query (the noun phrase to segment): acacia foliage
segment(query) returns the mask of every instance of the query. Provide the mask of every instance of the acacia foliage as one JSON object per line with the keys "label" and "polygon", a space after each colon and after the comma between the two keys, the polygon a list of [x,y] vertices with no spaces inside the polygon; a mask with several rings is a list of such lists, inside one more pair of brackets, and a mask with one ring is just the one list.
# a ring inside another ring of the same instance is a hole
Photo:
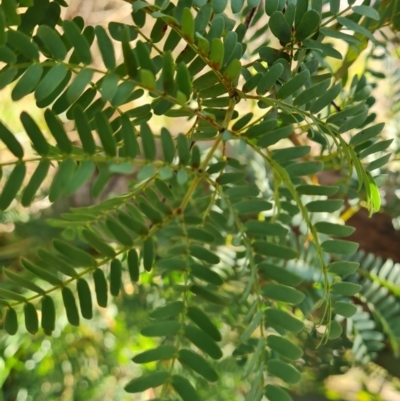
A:
{"label": "acacia foliage", "polygon": [[[136,286],[157,287],[164,304],[149,312],[149,323],[139,331],[142,336],[157,338],[160,344],[133,357],[136,364],[156,363],[156,367],[127,383],[126,391],[136,394],[155,387],[160,398],[175,394],[185,401],[201,399],[200,378],[215,383],[224,373],[222,361],[230,345],[244,380],[250,383],[245,400],[260,400],[264,394],[270,401],[291,400],[286,388],[298,384],[308,363],[301,344],[306,335],[315,336],[317,345],[344,336],[343,329],[361,311],[353,304],[369,300],[355,274],[359,263],[349,260],[359,245],[346,239],[354,230],[338,219],[350,184],[345,179],[341,187],[318,185],[318,173],[339,166],[344,177],[358,179],[358,191],[372,213],[380,209],[379,172],[391,155],[385,152],[391,142],[379,139],[384,126],[369,109],[374,102],[366,75],[349,77],[348,68],[368,45],[379,53],[385,45],[374,34],[384,23],[399,28],[397,2],[381,1],[339,8],[339,1],[228,0],[132,1],[132,23],[109,22],[108,26],[86,26],[79,16],[70,21],[59,18],[64,1],[3,1],[0,10],[0,89],[12,85],[11,97],[15,102],[33,92],[37,107],[44,110],[45,127],[40,127],[27,111],[19,117],[36,156],[25,157],[26,150],[7,126],[0,122],[0,139],[14,158],[4,166],[0,205],[1,211],[19,204],[26,207],[45,194],[52,203],[76,193],[98,171],[90,192],[97,199],[115,173],[133,175],[128,192],[73,210],[47,222],[75,234],[74,242],[56,237],[49,248],[40,248],[32,259],[21,258],[22,273],[7,268],[4,273],[17,287],[0,289],[0,303],[5,310],[4,328],[11,336],[18,331],[18,315],[24,316],[26,330],[34,335],[40,328],[50,336],[57,323],[53,297],[61,294],[69,324],[79,325],[81,317],[91,320],[95,304],[105,308],[129,280]],[[312,267],[319,272],[310,279],[299,264],[305,251],[312,255]],[[167,121],[189,127],[177,135],[158,123],[161,115]],[[93,47],[100,53],[103,66],[93,67]],[[333,40],[344,42],[349,49],[343,54],[332,45]],[[398,328],[387,333],[397,352]],[[341,60],[341,67],[334,72],[328,58]],[[63,121],[72,121],[74,132],[66,132]],[[34,173],[27,175],[29,165],[34,165]]]}

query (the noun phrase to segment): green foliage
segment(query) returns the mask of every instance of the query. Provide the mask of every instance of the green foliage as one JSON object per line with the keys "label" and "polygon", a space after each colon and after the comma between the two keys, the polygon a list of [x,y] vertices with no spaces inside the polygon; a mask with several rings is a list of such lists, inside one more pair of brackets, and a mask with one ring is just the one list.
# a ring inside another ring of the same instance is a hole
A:
{"label": "green foliage", "polygon": [[[315,336],[315,346],[349,338],[356,362],[368,363],[384,345],[382,336],[387,336],[395,353],[399,352],[398,290],[388,268],[375,263],[357,270],[360,260],[357,243],[344,239],[354,232],[339,216],[347,207],[343,199],[354,191],[349,182],[356,178],[359,202],[365,202],[371,214],[380,209],[379,172],[388,162],[390,141],[381,140],[382,125],[369,110],[374,102],[369,81],[365,75],[349,77],[348,69],[370,42],[377,53],[382,45],[373,34],[389,21],[394,30],[398,28],[397,2],[380,1],[341,9],[335,0],[322,8],[322,2],[294,1],[215,1],[132,2],[132,26],[113,21],[107,26],[85,27],[82,19],[63,20],[54,12],[52,23],[37,12],[37,2],[2,2],[0,9],[0,88],[12,86],[11,97],[14,102],[32,93],[48,127],[42,126],[25,111],[19,116],[32,148],[20,144],[21,137],[0,122],[0,137],[10,161],[4,161],[0,209],[26,207],[48,195],[49,202],[61,202],[87,185],[95,202],[49,219],[48,224],[63,231],[60,237],[21,260],[22,270],[6,269],[7,283],[0,290],[0,304],[4,310],[4,330],[11,336],[18,332],[18,316],[24,315],[26,331],[35,335],[40,325],[46,335],[53,335],[58,312],[52,299],[61,296],[68,322],[77,327],[81,318],[92,319],[98,306],[103,307],[125,295],[128,283],[138,292],[151,294],[159,302],[149,303],[148,319],[134,334],[150,338],[154,346],[135,355],[132,362],[146,365],[124,388],[128,393],[141,393],[155,387],[158,399],[220,399],[203,383],[223,381],[230,360],[240,372],[247,400],[291,400],[289,393],[309,367],[302,362],[306,337]],[[118,175],[128,176],[130,183],[123,193],[107,196],[104,189]],[[339,168],[343,178],[340,186],[318,184],[320,173]],[[329,44],[338,39],[350,45],[345,55]],[[105,69],[92,67],[94,49],[98,49]],[[330,58],[344,60],[337,72],[328,64]],[[368,323],[375,320],[382,330],[374,332]],[[119,61],[116,48],[123,50]],[[66,119],[72,132],[65,131]]]}

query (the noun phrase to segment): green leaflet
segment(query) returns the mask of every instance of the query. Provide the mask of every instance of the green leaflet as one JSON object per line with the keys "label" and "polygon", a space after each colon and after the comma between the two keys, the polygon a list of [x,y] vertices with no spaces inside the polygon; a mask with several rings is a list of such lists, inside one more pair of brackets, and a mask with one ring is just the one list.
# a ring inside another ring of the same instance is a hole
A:
{"label": "green leaflet", "polygon": [[251,234],[262,235],[284,236],[288,233],[288,229],[284,227],[277,223],[272,223],[264,221],[250,220],[245,223],[246,228]]}
{"label": "green leaflet", "polygon": [[333,195],[338,192],[339,188],[339,187],[335,186],[313,185],[299,185],[296,189],[298,193],[308,195],[314,195],[329,196]]}
{"label": "green leaflet", "polygon": [[298,304],[302,302],[305,298],[305,294],[291,287],[285,285],[273,283],[267,283],[262,287],[262,291],[265,296],[274,300],[284,302],[290,304]]}
{"label": "green leaflet", "polygon": [[149,315],[150,318],[155,319],[164,319],[174,317],[179,315],[184,309],[184,305],[182,301],[174,301],[166,304],[153,310]]}
{"label": "green leaflet", "polygon": [[300,106],[307,103],[316,98],[322,93],[324,93],[328,88],[331,82],[331,78],[329,78],[317,83],[303,91],[298,95],[296,97],[293,102],[294,105],[296,105]]}
{"label": "green leaflet", "polygon": [[267,338],[267,345],[273,350],[277,352],[287,358],[291,360],[296,360],[302,357],[304,351],[300,347],[296,345],[284,337],[279,336],[275,335],[269,335]]}
{"label": "green leaflet", "polygon": [[154,160],[156,156],[156,149],[154,136],[149,126],[145,123],[143,123],[140,127],[140,133],[142,140],[143,153],[144,153],[146,159],[149,160]]}
{"label": "green leaflet", "polygon": [[349,318],[353,316],[357,311],[357,307],[351,303],[339,301],[334,304],[333,310],[338,314],[347,318]]}
{"label": "green leaflet", "polygon": [[18,192],[22,185],[26,172],[26,168],[24,163],[19,163],[15,165],[15,166],[4,185],[2,192],[0,196],[0,210],[6,210],[16,196]]}
{"label": "green leaflet", "polygon": [[223,78],[229,83],[233,83],[239,76],[241,72],[241,66],[242,68],[240,61],[236,59],[233,59],[223,73]]}
{"label": "green leaflet", "polygon": [[190,254],[195,257],[208,263],[213,264],[218,264],[220,261],[219,257],[212,252],[198,245],[190,245],[189,250],[190,248]]}
{"label": "green leaflet", "polygon": [[55,323],[56,315],[54,302],[50,296],[46,295],[42,298],[42,309],[41,326],[43,329],[46,335],[51,335],[52,331],[54,331],[55,327]]}
{"label": "green leaflet", "polygon": [[22,32],[13,30],[8,30],[7,33],[8,43],[14,47],[22,54],[28,59],[31,59],[37,61],[39,60],[39,54],[38,47],[35,43],[30,40],[31,38]]}
{"label": "green leaflet", "polygon": [[73,194],[81,188],[93,175],[95,171],[96,166],[92,160],[88,159],[83,161],[79,163],[78,167],[75,171],[66,188],[66,194],[70,195]]}
{"label": "green leaflet", "polygon": [[350,145],[355,146],[369,140],[370,139],[378,135],[383,129],[385,124],[384,123],[380,123],[365,129],[364,129],[355,135],[350,139]]}
{"label": "green leaflet", "polygon": [[154,371],[156,372],[149,373],[138,378],[131,380],[124,388],[126,392],[131,393],[140,393],[150,388],[154,388],[160,386],[169,378],[170,374],[164,371]]}
{"label": "green leaflet", "polygon": [[67,318],[70,324],[76,326],[80,325],[79,324],[79,315],[76,303],[75,298],[71,290],[67,287],[63,287],[62,290],[62,296],[64,305],[66,312]]}
{"label": "green leaflet", "polygon": [[295,367],[284,362],[279,360],[271,359],[266,364],[268,372],[277,377],[281,379],[287,383],[292,384],[298,383],[301,379],[301,375],[299,371]]}
{"label": "green leaflet", "polygon": [[171,320],[167,320],[151,324],[151,325],[147,326],[140,331],[141,334],[146,337],[161,337],[174,335],[178,333],[181,329],[181,325],[179,322]]}
{"label": "green leaflet", "polygon": [[21,112],[20,119],[24,127],[24,128],[32,142],[35,149],[40,155],[45,156],[49,153],[49,145],[45,139],[37,124],[27,112]]}
{"label": "green leaflet", "polygon": [[185,7],[183,10],[182,15],[182,20],[181,25],[182,35],[185,40],[190,43],[194,43],[194,34],[195,30],[194,19],[192,15],[191,11],[189,8]]}
{"label": "green leaflet", "polygon": [[306,208],[307,208],[309,212],[321,212],[332,213],[338,210],[343,206],[344,202],[344,200],[340,199],[325,199],[327,200],[322,200],[312,201],[306,204]]}
{"label": "green leaflet", "polygon": [[185,135],[183,134],[179,134],[177,138],[177,143],[178,155],[180,160],[180,164],[185,165],[189,163],[190,155],[189,148],[189,144],[187,139]]}
{"label": "green leaflet", "polygon": [[42,76],[43,72],[43,68],[39,63],[35,63],[30,65],[26,71],[18,81],[16,85],[13,89],[11,95],[12,100],[16,101],[21,99],[30,93],[35,90]]}
{"label": "green leaflet", "polygon": [[359,246],[359,244],[354,242],[341,240],[327,240],[322,243],[322,249],[326,252],[337,254],[348,255],[355,253]]}
{"label": "green leaflet", "polygon": [[206,360],[200,355],[190,350],[184,349],[179,350],[177,359],[178,359],[180,363],[189,367],[207,380],[211,382],[215,382],[218,380],[218,376],[216,372]]}
{"label": "green leaflet", "polygon": [[100,91],[102,95],[102,99],[105,101],[111,101],[114,97],[118,89],[118,83],[120,79],[118,75],[114,73],[110,73],[106,75],[105,75],[101,82]]}
{"label": "green leaflet", "polygon": [[332,101],[340,94],[342,87],[341,83],[339,81],[339,83],[332,87],[328,90],[311,105],[310,110],[313,113],[317,113],[325,107],[331,104]]}
{"label": "green leaflet", "polygon": [[87,40],[84,35],[82,35],[77,25],[73,21],[63,20],[63,28],[66,36],[68,40],[74,48],[78,58],[83,64],[87,65],[91,63],[92,59],[90,51],[90,46]]}
{"label": "green leaflet", "polygon": [[139,269],[139,261],[137,253],[135,249],[131,249],[128,253],[127,257],[128,269],[131,281],[135,282],[139,281],[140,270]]}
{"label": "green leaflet", "polygon": [[275,327],[282,328],[296,334],[300,332],[305,328],[304,323],[287,312],[276,308],[267,308],[265,312],[265,318],[266,324]]}
{"label": "green leaflet", "polygon": [[211,284],[219,286],[223,284],[223,281],[219,274],[200,264],[195,263],[191,263],[189,268],[192,275]]}
{"label": "green leaflet", "polygon": [[[275,144],[281,140],[286,138],[290,136],[291,135],[293,131],[293,127],[290,125],[286,126],[284,126],[276,129],[259,138],[257,142],[257,145],[261,147],[267,147]],[[272,121],[271,125],[275,123],[273,122]],[[247,133],[248,135],[249,133],[250,129]]]}
{"label": "green leaflet", "polygon": [[23,296],[15,292],[0,288],[0,297],[6,299],[10,299],[19,302],[26,302],[26,298]]}
{"label": "green leaflet", "polygon": [[178,89],[181,92],[185,95],[187,99],[189,99],[192,93],[192,82],[190,74],[186,66],[183,62],[182,62],[178,64],[176,76],[176,81]]}
{"label": "green leaflet", "polygon": [[50,269],[53,269],[62,273],[70,277],[78,278],[79,277],[77,273],[73,267],[67,263],[62,259],[58,257],[44,249],[40,248],[38,251],[38,256],[48,265]]}
{"label": "green leaflet", "polygon": [[222,356],[222,352],[218,345],[214,341],[211,337],[210,337],[203,331],[191,325],[185,325],[184,328],[184,336],[192,343],[201,350],[207,354],[214,359],[220,359]]}
{"label": "green leaflet", "polygon": [[353,296],[358,293],[361,289],[361,285],[353,283],[345,282],[337,282],[339,283],[334,283],[331,287],[331,292],[335,294],[339,294],[345,296],[349,296],[347,297]]}
{"label": "green leaflet", "polygon": [[119,259],[113,259],[110,266],[110,293],[114,296],[118,296],[122,285],[122,265]]}
{"label": "green leaflet", "polygon": [[140,153],[139,146],[137,142],[136,135],[133,129],[133,127],[128,117],[124,114],[121,118],[122,127],[121,128],[124,144],[124,152],[126,157],[134,158]]}
{"label": "green leaflet", "polygon": [[317,231],[322,233],[335,236],[344,237],[351,235],[355,230],[355,228],[353,227],[337,224],[326,222],[322,222],[322,221],[315,224],[315,229],[316,227]]}
{"label": "green leaflet", "polygon": [[43,289],[38,286],[30,280],[23,277],[22,273],[17,274],[10,270],[6,269],[2,270],[8,278],[13,281],[20,286],[42,295],[46,295]]}
{"label": "green leaflet", "polygon": [[155,254],[154,247],[154,243],[153,239],[150,237],[144,241],[142,254],[143,262],[144,267],[147,272],[151,271],[152,268],[154,263],[154,252]]}
{"label": "green leaflet", "polygon": [[285,168],[291,177],[298,177],[302,176],[315,174],[319,172],[323,169],[323,163],[318,161],[309,161],[311,162],[295,163],[291,164]]}
{"label": "green leaflet", "polygon": [[23,158],[24,154],[23,148],[22,147],[15,137],[8,129],[4,124],[0,122],[0,138],[14,156],[18,158]]}
{"label": "green leaflet", "polygon": [[211,47],[209,56],[210,66],[212,68],[216,70],[218,70],[222,68],[224,57],[224,45],[220,38],[213,38],[211,42]]}
{"label": "green leaflet", "polygon": [[194,240],[196,240],[200,242],[212,243],[215,239],[215,238],[212,234],[205,230],[201,228],[192,227],[188,227],[187,232],[188,237]]}
{"label": "green leaflet", "polygon": [[108,293],[107,282],[103,271],[102,270],[97,268],[93,273],[93,276],[95,287],[96,296],[98,305],[101,307],[105,307],[107,306],[108,298]]}
{"label": "green leaflet", "polygon": [[334,321],[331,322],[328,328],[329,330],[329,337],[327,337],[331,340],[333,340],[339,337],[340,337],[341,334],[343,330],[341,326],[338,322],[334,320]]}
{"label": "green leaflet", "polygon": [[107,155],[111,157],[116,157],[116,142],[113,133],[112,129],[106,117],[103,112],[98,112],[95,116],[95,121],[98,133],[102,144]]}
{"label": "green leaflet", "polygon": [[274,36],[278,38],[283,44],[289,43],[291,40],[291,30],[289,26],[287,21],[282,12],[278,11],[274,11],[269,20],[269,25],[270,29]]}
{"label": "green leaflet", "polygon": [[290,395],[282,388],[278,386],[270,384],[268,384],[265,388],[264,390],[265,394],[270,401],[293,401]]}
{"label": "green leaflet", "polygon": [[84,229],[82,233],[85,240],[95,249],[101,254],[108,257],[113,257],[115,256],[115,252],[113,248],[105,242],[97,235],[93,232],[87,229]]}
{"label": "green leaflet", "polygon": [[26,326],[27,331],[32,334],[36,334],[38,332],[39,326],[38,315],[36,310],[33,304],[29,302],[26,302],[24,306],[25,328]]}
{"label": "green leaflet", "polygon": [[311,36],[317,29],[320,23],[321,18],[319,13],[314,10],[309,10],[305,12],[299,24],[296,23],[296,28],[295,35],[296,41],[301,41]]}
{"label": "green leaflet", "polygon": [[172,386],[182,399],[184,401],[200,401],[200,399],[195,389],[191,383],[187,379],[177,375],[173,375],[172,378],[171,382]]}
{"label": "green leaflet", "polygon": [[276,82],[281,75],[284,69],[283,65],[281,64],[276,64],[269,68],[269,69],[262,77],[259,81],[257,85],[257,94],[261,95],[268,91]]}
{"label": "green leaflet", "polygon": [[51,133],[57,142],[57,144],[61,151],[67,154],[72,153],[72,144],[69,139],[67,135],[61,122],[51,110],[47,109],[44,114],[45,119]]}
{"label": "green leaflet", "polygon": [[198,90],[208,88],[214,85],[219,82],[219,78],[213,70],[211,70],[202,75],[193,81],[193,88]]}
{"label": "green leaflet", "polygon": [[57,31],[48,26],[43,24],[44,25],[40,25],[37,31],[37,35],[42,41],[49,52],[51,56],[57,60],[62,61],[66,58],[67,50],[63,41]]}
{"label": "green leaflet", "polygon": [[272,209],[272,204],[269,202],[265,201],[261,199],[253,199],[249,200],[245,200],[234,204],[235,209],[237,210],[239,214],[255,214]]}
{"label": "green leaflet", "polygon": [[0,89],[2,89],[9,85],[17,74],[18,70],[15,68],[6,68],[5,70],[3,69],[0,73]]}
{"label": "green leaflet", "polygon": [[266,262],[262,262],[257,266],[260,271],[265,278],[276,281],[281,284],[288,286],[292,286],[294,287],[300,284],[304,280],[300,277],[282,267]]}
{"label": "green leaflet", "polygon": [[279,258],[286,260],[293,259],[297,257],[297,251],[292,248],[282,245],[275,244],[271,242],[261,241],[253,241],[253,247],[254,251],[262,255]]}
{"label": "green leaflet", "polygon": [[168,345],[161,345],[159,347],[145,351],[139,354],[132,358],[133,362],[139,364],[143,364],[155,361],[166,360],[171,359],[177,354],[177,350],[174,346]]}
{"label": "green leaflet", "polygon": [[61,286],[64,282],[60,279],[53,273],[34,264],[28,260],[21,258],[21,263],[25,268],[38,277],[56,286]]}
{"label": "green leaflet", "polygon": [[116,64],[114,51],[114,47],[112,42],[108,36],[105,30],[102,26],[95,26],[95,32],[96,36],[98,45],[101,53],[104,64],[108,70],[112,71],[115,70]]}
{"label": "green leaflet", "polygon": [[6,18],[4,13],[3,8],[0,8],[0,45],[1,47],[6,45],[7,40],[7,36],[6,27],[7,26],[6,22]]}
{"label": "green leaflet", "polygon": [[80,307],[81,312],[82,316],[86,319],[90,319],[93,317],[92,302],[91,293],[89,285],[85,279],[79,278],[77,281],[77,289]]}
{"label": "green leaflet", "polygon": [[163,88],[166,93],[170,95],[173,95],[175,91],[174,73],[175,71],[174,59],[171,53],[172,52],[167,52],[164,54],[163,61],[162,76],[163,84]]}
{"label": "green leaflet", "polygon": [[195,306],[191,306],[187,308],[187,314],[188,318],[207,334],[215,341],[221,341],[222,337],[220,332],[214,324],[204,312],[199,308]]}
{"label": "green leaflet", "polygon": [[299,73],[293,77],[279,88],[277,92],[277,96],[282,99],[286,99],[288,97],[292,95],[298,90],[309,80],[310,76],[310,74],[308,70],[306,70]]}
{"label": "green leaflet", "polygon": [[310,152],[311,148],[310,146],[297,146],[293,147],[285,148],[275,150],[272,154],[272,159],[280,163],[295,159],[301,158],[306,156]]}
{"label": "green leaflet", "polygon": [[41,101],[45,99],[51,95],[59,86],[65,80],[63,79],[67,77],[68,71],[67,67],[63,64],[58,64],[53,67],[50,70],[43,78],[36,87],[35,92],[35,98],[37,101]]}
{"label": "green leaflet", "polygon": [[61,163],[56,174],[55,175],[52,183],[49,190],[49,201],[54,202],[62,196],[66,189],[66,187],[73,176],[76,168],[75,160],[68,158]]}
{"label": "green leaflet", "polygon": [[345,276],[350,275],[356,272],[360,264],[356,262],[338,261],[330,264],[328,267],[329,272]]}
{"label": "green leaflet", "polygon": [[114,238],[123,245],[126,246],[131,247],[133,243],[132,237],[131,236],[125,229],[118,220],[110,216],[106,218],[106,223],[107,227],[110,231]]}
{"label": "green leaflet", "polygon": [[352,6],[352,10],[356,13],[360,15],[365,16],[372,19],[379,21],[380,20],[380,16],[378,11],[374,8],[370,6],[364,5],[360,5],[356,6]]}
{"label": "green leaflet", "polygon": [[16,311],[12,308],[8,308],[6,314],[4,321],[4,328],[8,335],[14,335],[17,333],[18,329],[18,321]]}
{"label": "green leaflet", "polygon": [[79,97],[91,81],[92,79],[93,73],[92,69],[84,68],[79,71],[74,80],[67,90],[66,95],[69,102],[72,102],[79,98]]}
{"label": "green leaflet", "polygon": [[262,319],[263,315],[263,311],[259,310],[254,316],[252,321],[246,329],[241,335],[239,339],[239,341],[243,342],[247,341],[259,325]]}

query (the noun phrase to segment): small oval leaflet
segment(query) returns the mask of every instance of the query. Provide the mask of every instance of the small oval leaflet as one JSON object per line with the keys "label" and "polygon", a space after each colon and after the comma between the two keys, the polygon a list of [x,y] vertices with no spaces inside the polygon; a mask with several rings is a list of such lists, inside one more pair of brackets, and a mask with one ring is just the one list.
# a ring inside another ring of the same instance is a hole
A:
{"label": "small oval leaflet", "polygon": [[197,347],[201,350],[208,354],[211,358],[216,359],[220,359],[223,355],[221,350],[214,340],[210,337],[203,331],[191,325],[186,325],[184,328],[184,334],[187,339]]}
{"label": "small oval leaflet", "polygon": [[264,390],[265,394],[270,401],[292,401],[292,399],[288,393],[282,388],[278,386],[270,384],[268,384],[265,388]]}
{"label": "small oval leaflet", "polygon": [[132,358],[132,361],[138,364],[143,364],[151,362],[163,360],[167,360],[172,358],[177,354],[177,350],[174,346],[168,345],[161,345],[156,348],[145,351],[139,354]]}
{"label": "small oval leaflet", "polygon": [[294,344],[286,338],[280,336],[274,335],[269,335],[267,338],[267,345],[272,349],[282,355],[292,360],[296,360],[300,358],[303,354],[303,349],[298,346]]}
{"label": "small oval leaflet", "polygon": [[8,335],[14,335],[17,333],[18,329],[18,322],[17,315],[15,309],[11,308],[8,308],[6,314],[4,322],[4,328]]}
{"label": "small oval leaflet", "polygon": [[291,287],[285,285],[273,283],[266,283],[262,288],[263,293],[265,296],[274,300],[284,302],[290,304],[298,304],[302,302],[305,298],[305,294]]}
{"label": "small oval leaflet", "polygon": [[207,380],[211,382],[216,382],[218,379],[218,375],[208,362],[200,355],[190,350],[184,349],[179,350],[177,359],[178,359],[180,363],[189,367]]}
{"label": "small oval leaflet", "polygon": [[39,324],[37,312],[33,304],[29,302],[24,305],[24,306],[25,328],[26,326],[27,331],[32,334],[36,334],[38,332]]}
{"label": "small oval leaflet", "polygon": [[55,327],[55,321],[56,315],[54,302],[50,296],[46,295],[42,298],[42,309],[41,326],[43,329],[46,335],[51,335],[52,331],[54,331]]}
{"label": "small oval leaflet", "polygon": [[182,399],[184,401],[200,401],[200,399],[195,389],[191,383],[187,379],[177,375],[173,375],[171,383],[174,389],[179,395]]}
{"label": "small oval leaflet", "polygon": [[359,292],[361,290],[362,286],[358,284],[346,282],[337,282],[339,283],[334,283],[331,287],[331,292],[337,294],[339,294],[345,296],[353,296]]}
{"label": "small oval leaflet", "polygon": [[287,312],[276,308],[267,308],[265,312],[265,317],[267,325],[276,326],[282,328],[296,334],[300,332],[305,328],[304,323]]}
{"label": "small oval leaflet", "polygon": [[198,245],[190,245],[189,250],[190,248],[190,254],[195,257],[208,263],[213,264],[218,264],[220,261],[219,257],[212,252]]}
{"label": "small oval leaflet", "polygon": [[93,276],[95,287],[96,296],[98,305],[101,307],[105,307],[107,306],[108,298],[108,293],[107,282],[103,271],[102,270],[97,268],[93,273]]}
{"label": "small oval leaflet", "polygon": [[62,295],[63,301],[65,308],[67,317],[70,324],[75,326],[79,326],[79,316],[75,298],[71,290],[67,287],[63,287],[62,290]]}
{"label": "small oval leaflet", "polygon": [[80,307],[81,312],[82,316],[86,319],[90,319],[93,317],[91,293],[89,285],[86,280],[85,280],[81,278],[77,280],[77,289]]}
{"label": "small oval leaflet", "polygon": [[254,241],[253,245],[253,249],[258,253],[270,257],[276,257],[281,259],[288,260],[293,259],[297,257],[297,251],[292,248],[283,245],[279,245],[271,242],[261,241]]}
{"label": "small oval leaflet", "polygon": [[355,253],[359,246],[359,244],[355,242],[340,240],[327,240],[322,243],[322,248],[325,252],[337,254],[350,255]]}
{"label": "small oval leaflet", "polygon": [[19,190],[22,185],[26,172],[26,168],[24,163],[18,163],[14,168],[8,178],[2,190],[0,197],[0,210],[6,210],[16,196]]}
{"label": "small oval leaflet", "polygon": [[279,360],[271,359],[266,364],[268,372],[273,375],[278,377],[287,383],[292,384],[298,383],[301,379],[301,374],[295,367],[284,362]]}
{"label": "small oval leaflet", "polygon": [[144,391],[150,388],[154,388],[162,385],[169,377],[169,373],[164,371],[156,371],[132,380],[124,387],[125,391],[129,393],[139,393]]}
{"label": "small oval leaflet", "polygon": [[263,276],[264,277],[269,279],[274,280],[281,284],[294,287],[300,284],[304,280],[300,277],[282,267],[265,262],[262,262],[257,266]]}
{"label": "small oval leaflet", "polygon": [[177,316],[178,315],[183,311],[184,307],[184,305],[182,301],[175,301],[166,304],[153,310],[149,315],[150,318],[155,319],[164,319]]}
{"label": "small oval leaflet", "polygon": [[359,263],[355,262],[342,261],[338,261],[330,264],[328,267],[329,272],[344,276],[354,274],[357,270],[359,266]]}
{"label": "small oval leaflet", "polygon": [[199,308],[195,306],[191,306],[187,308],[187,315],[190,320],[211,337],[214,341],[221,341],[222,337],[220,332],[214,324],[206,314]]}
{"label": "small oval leaflet", "polygon": [[178,333],[182,326],[179,322],[172,320],[166,320],[168,321],[163,321],[151,324],[152,325],[147,326],[140,331],[141,334],[146,337],[161,337],[174,335]]}
{"label": "small oval leaflet", "polygon": [[353,316],[357,311],[357,307],[351,303],[339,301],[335,303],[333,308],[336,313],[347,318],[349,318]]}

